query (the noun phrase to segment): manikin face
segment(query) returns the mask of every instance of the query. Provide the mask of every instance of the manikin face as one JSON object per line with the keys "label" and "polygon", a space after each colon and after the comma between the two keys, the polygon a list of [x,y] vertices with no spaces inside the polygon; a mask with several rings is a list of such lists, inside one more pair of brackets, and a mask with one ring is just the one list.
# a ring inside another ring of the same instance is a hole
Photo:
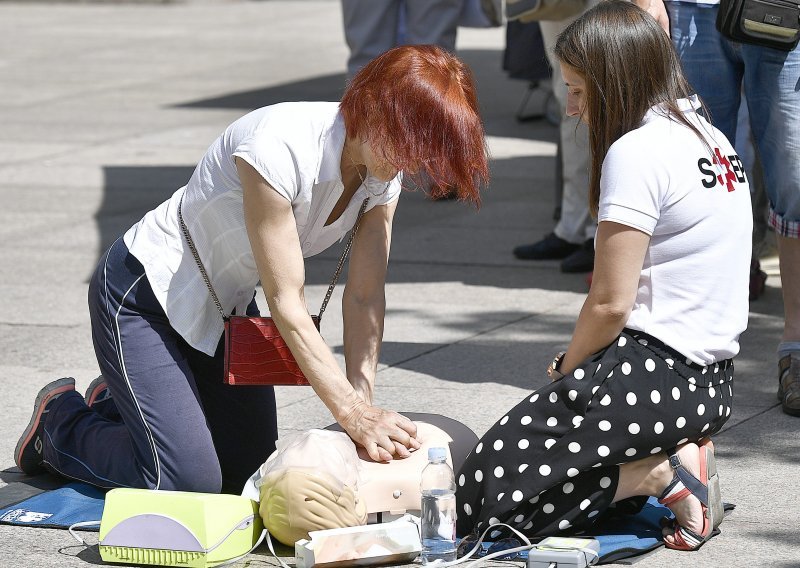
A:
{"label": "manikin face", "polygon": [[566,116],[577,116],[583,122],[588,124],[587,117],[585,112],[586,108],[585,80],[583,76],[573,67],[564,63],[560,64],[563,79],[567,87]]}

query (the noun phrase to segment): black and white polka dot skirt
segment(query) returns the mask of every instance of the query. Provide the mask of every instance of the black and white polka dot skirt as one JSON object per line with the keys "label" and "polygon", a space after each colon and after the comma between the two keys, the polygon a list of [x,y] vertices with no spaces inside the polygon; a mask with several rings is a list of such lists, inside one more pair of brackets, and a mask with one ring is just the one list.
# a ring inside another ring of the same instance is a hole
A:
{"label": "black and white polka dot skirt", "polygon": [[625,329],[614,343],[585,362],[573,372],[526,397],[498,421],[481,439],[457,473],[458,536],[481,531],[495,522],[505,522],[531,537],[567,533],[586,528],[611,505],[616,491],[620,464],[632,462],[689,441],[697,441],[720,430],[730,415],[733,396],[733,360],[702,366],[687,360],[677,352],[644,332]]}

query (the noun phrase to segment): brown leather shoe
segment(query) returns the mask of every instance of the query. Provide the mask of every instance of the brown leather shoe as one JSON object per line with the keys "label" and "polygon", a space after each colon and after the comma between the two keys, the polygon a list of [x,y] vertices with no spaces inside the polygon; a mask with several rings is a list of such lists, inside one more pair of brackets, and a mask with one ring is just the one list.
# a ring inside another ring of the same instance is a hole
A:
{"label": "brown leather shoe", "polygon": [[793,416],[800,416],[800,353],[792,353],[779,360],[779,377],[778,398],[782,405],[783,412]]}
{"label": "brown leather shoe", "polygon": [[749,277],[749,300],[754,301],[764,294],[766,289],[765,284],[768,277],[767,273],[762,270],[758,259],[752,259],[751,262]]}

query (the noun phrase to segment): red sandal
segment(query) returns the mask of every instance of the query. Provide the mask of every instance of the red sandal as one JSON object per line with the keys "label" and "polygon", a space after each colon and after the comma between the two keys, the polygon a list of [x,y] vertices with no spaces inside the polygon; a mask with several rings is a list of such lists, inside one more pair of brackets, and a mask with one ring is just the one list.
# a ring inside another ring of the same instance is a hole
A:
{"label": "red sandal", "polygon": [[719,482],[713,449],[713,443],[707,438],[699,443],[700,465],[699,479],[685,469],[676,452],[677,448],[672,448],[668,453],[670,464],[674,471],[674,478],[661,495],[659,503],[668,506],[685,498],[690,494],[695,496],[701,503],[703,514],[703,528],[699,534],[692,530],[682,526],[676,520],[672,524],[675,530],[673,536],[675,543],[664,542],[666,547],[678,550],[691,551],[698,549],[712,537],[721,522],[724,514],[719,486]]}

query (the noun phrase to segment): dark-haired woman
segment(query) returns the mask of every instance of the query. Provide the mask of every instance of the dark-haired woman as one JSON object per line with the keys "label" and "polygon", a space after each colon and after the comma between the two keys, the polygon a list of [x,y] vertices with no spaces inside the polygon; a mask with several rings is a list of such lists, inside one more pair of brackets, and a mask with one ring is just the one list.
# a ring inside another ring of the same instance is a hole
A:
{"label": "dark-haired woman", "polygon": [[524,398],[485,434],[457,475],[460,532],[481,531],[499,520],[535,537],[588,528],[613,504],[653,495],[673,511],[676,521],[665,529],[666,546],[691,551],[706,541],[722,518],[722,506],[711,437],[730,416],[733,396],[733,362],[748,315],[747,287],[751,224],[748,186],[738,158],[729,141],[696,112],[700,102],[691,93],[668,37],[652,18],[629,2],[610,0],[590,10],[560,34],[555,49],[568,90],[567,113],[588,123],[592,155],[590,205],[598,220],[594,279],[565,354],[558,356],[547,370],[554,382]]}
{"label": "dark-haired woman", "polygon": [[[89,299],[94,345],[103,378],[83,398],[75,392],[72,378],[53,382],[40,392],[31,421],[18,443],[14,458],[24,472],[33,473],[43,468],[100,486],[238,493],[248,477],[274,449],[277,430],[273,387],[234,387],[222,384],[222,321],[179,224],[179,209],[225,313],[258,315],[253,291],[260,280],[275,323],[316,393],[348,434],[378,462],[404,457],[419,445],[414,424],[402,415],[372,405],[373,387],[382,336],[385,305],[384,288],[393,219],[404,171],[424,173],[434,181],[434,191],[457,191],[460,199],[479,203],[479,187],[487,181],[487,152],[471,74],[457,58],[434,46],[398,47],[373,60],[351,81],[340,103],[285,103],[259,109],[236,121],[211,145],[186,186],[132,227],[102,258],[90,284]],[[339,242],[354,224],[365,199],[369,200],[353,245],[343,307],[346,372],[342,371],[309,317],[304,298],[304,260]]]}

